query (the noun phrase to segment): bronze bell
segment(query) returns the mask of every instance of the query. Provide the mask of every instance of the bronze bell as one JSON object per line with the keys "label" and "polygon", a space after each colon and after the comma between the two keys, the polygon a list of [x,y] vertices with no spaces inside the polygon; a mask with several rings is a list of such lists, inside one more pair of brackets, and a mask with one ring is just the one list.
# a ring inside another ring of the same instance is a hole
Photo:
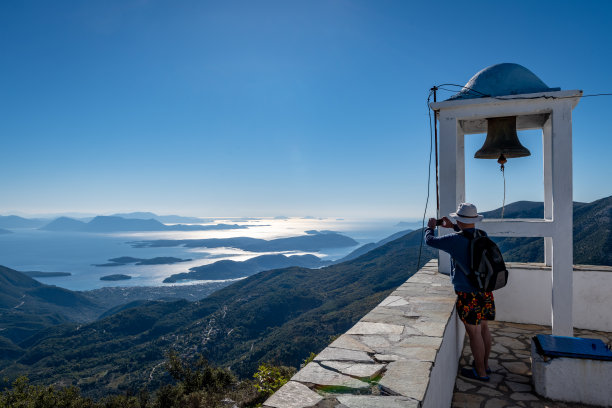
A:
{"label": "bronze bell", "polygon": [[482,147],[475,153],[474,158],[481,159],[501,159],[504,163],[506,158],[515,158],[529,156],[531,155],[530,151],[521,144],[518,138],[516,128],[516,116],[510,116],[508,117],[501,117],[487,118],[487,137]]}

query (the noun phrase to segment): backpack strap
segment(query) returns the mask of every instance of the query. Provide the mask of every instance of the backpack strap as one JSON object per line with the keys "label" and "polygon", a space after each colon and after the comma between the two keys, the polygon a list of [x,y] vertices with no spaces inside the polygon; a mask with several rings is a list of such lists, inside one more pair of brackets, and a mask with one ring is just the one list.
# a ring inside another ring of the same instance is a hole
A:
{"label": "backpack strap", "polygon": [[468,254],[469,270],[466,272],[462,266],[461,268],[467,277],[471,272],[474,267],[473,262],[473,247],[475,239],[483,236],[482,231],[478,229],[474,229],[474,233],[462,229],[461,234],[469,240],[468,249]]}
{"label": "backpack strap", "polygon": [[[471,247],[474,236],[472,233],[464,230],[461,230],[458,234],[462,235],[463,236],[468,239],[469,242],[468,247],[468,262],[472,263],[471,262]],[[463,272],[465,276],[470,276],[471,272],[470,268],[466,270],[464,266],[460,263],[455,261],[455,265]]]}

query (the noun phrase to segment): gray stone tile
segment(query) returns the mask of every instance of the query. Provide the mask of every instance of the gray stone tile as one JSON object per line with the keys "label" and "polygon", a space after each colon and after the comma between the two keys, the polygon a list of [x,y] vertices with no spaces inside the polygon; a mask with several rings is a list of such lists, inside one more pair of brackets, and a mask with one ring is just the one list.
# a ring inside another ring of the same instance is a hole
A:
{"label": "gray stone tile", "polygon": [[[377,313],[372,312],[369,313],[361,319],[361,322],[370,322],[390,324],[404,326],[410,326],[411,324],[418,316],[411,318],[404,315],[396,315]],[[411,329],[409,330],[415,334],[418,333],[415,329]]]}
{"label": "gray stone tile", "polygon": [[540,399],[532,393],[522,393],[516,392],[512,394],[511,394],[510,398],[515,401],[536,401]]}
{"label": "gray stone tile", "polygon": [[509,352],[509,351],[506,347],[502,345],[497,343],[497,337],[493,334],[494,340],[493,338],[493,343],[491,349],[491,350],[501,354],[505,354]]}
{"label": "gray stone tile", "polygon": [[362,379],[371,379],[375,377],[385,368],[385,364],[370,364],[346,362],[334,361],[320,361],[319,364],[325,368],[330,368],[339,371],[344,374]]}
{"label": "gray stone tile", "polygon": [[508,406],[508,402],[504,400],[496,398],[494,398],[489,400],[485,402],[484,408],[503,408]]}
{"label": "gray stone tile", "polygon": [[501,362],[502,367],[503,366],[511,373],[517,374],[521,375],[530,374],[530,369],[525,363],[521,362]]}
{"label": "gray stone tile", "polygon": [[390,296],[389,296],[379,304],[379,306],[383,306],[391,308],[394,307],[407,305],[409,302],[404,297],[396,295],[392,295]]}
{"label": "gray stone tile", "polygon": [[303,408],[313,406],[324,398],[304,385],[294,381],[289,381],[273,394],[264,404],[266,406],[276,408]]}
{"label": "gray stone tile", "polygon": [[418,408],[418,402],[409,398],[397,396],[369,396],[347,395],[340,395],[336,397],[339,402],[349,408]]}
{"label": "gray stone tile", "polygon": [[490,397],[498,397],[503,396],[503,393],[493,388],[486,387],[482,387],[476,392],[480,395],[484,395]]}
{"label": "gray stone tile", "polygon": [[440,348],[442,341],[442,337],[422,336],[411,336],[400,341],[400,345],[405,347],[410,346],[423,347]]}
{"label": "gray stone tile", "polygon": [[332,347],[327,347],[320,353],[315,357],[314,361],[326,360],[347,361],[369,363],[374,363],[367,353],[363,351],[352,350]]}
{"label": "gray stone tile", "polygon": [[527,376],[523,375],[520,375],[512,373],[509,373],[505,375],[506,379],[506,380],[511,381],[522,383],[529,383],[531,382],[531,378]]}
{"label": "gray stone tile", "polygon": [[524,349],[525,345],[521,342],[515,339],[503,336],[496,336],[495,341],[496,344],[500,344],[506,347],[511,350],[517,350]]}
{"label": "gray stone tile", "polygon": [[385,353],[390,354],[397,355],[407,359],[422,361],[434,362],[437,352],[437,348],[427,347],[405,346],[399,345],[397,346],[391,347],[385,350]]}
{"label": "gray stone tile", "polygon": [[479,408],[482,401],[487,397],[474,394],[466,393],[454,393],[452,403],[452,407],[463,408]]}
{"label": "gray stone tile", "polygon": [[[391,346],[392,342],[388,336],[370,335],[359,336],[360,341],[365,344],[374,350],[378,351],[387,348]],[[399,342],[400,338],[400,335],[394,335],[397,337],[397,341],[393,341],[393,343]]]}
{"label": "gray stone tile", "polygon": [[359,341],[354,337],[350,335],[343,334],[334,341],[330,346],[330,347],[346,349],[366,352],[367,353],[374,353],[374,350]]}
{"label": "gray stone tile", "polygon": [[316,362],[311,362],[294,375],[291,380],[307,384],[311,384],[317,386],[340,387],[345,388],[352,388],[357,390],[361,390],[369,388],[369,384],[354,378],[322,367]]}
{"label": "gray stone tile", "polygon": [[532,388],[530,384],[514,382],[512,381],[505,381],[506,385],[508,385],[510,389],[515,392],[531,392]]}
{"label": "gray stone tile", "polygon": [[396,355],[386,354],[375,354],[374,357],[377,361],[384,362],[389,362],[399,360],[401,359],[401,357]]}
{"label": "gray stone tile", "polygon": [[413,398],[419,401],[423,400],[428,383],[432,364],[426,362],[404,361],[396,361],[388,364],[386,373],[379,382],[380,386],[389,393]]}
{"label": "gray stone tile", "polygon": [[442,337],[444,333],[446,326],[447,322],[434,321],[430,321],[423,319],[419,319],[411,324],[411,327],[415,329],[423,335],[428,336]]}
{"label": "gray stone tile", "polygon": [[404,327],[400,325],[382,323],[362,322],[358,322],[357,324],[347,331],[347,334],[400,334],[404,331]]}
{"label": "gray stone tile", "polygon": [[475,385],[462,380],[461,378],[457,378],[456,381],[455,385],[458,390],[462,392],[471,390],[476,388],[476,386]]}

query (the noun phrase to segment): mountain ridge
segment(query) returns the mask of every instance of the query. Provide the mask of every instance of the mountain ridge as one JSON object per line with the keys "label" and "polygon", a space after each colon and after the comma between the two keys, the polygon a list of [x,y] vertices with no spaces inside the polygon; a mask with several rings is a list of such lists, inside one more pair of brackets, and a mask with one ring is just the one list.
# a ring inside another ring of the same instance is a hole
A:
{"label": "mountain ridge", "polygon": [[85,222],[68,217],[59,217],[38,229],[49,231],[78,232],[107,233],[112,232],[147,231],[199,231],[214,230],[237,229],[247,229],[247,226],[232,224],[195,225],[179,224],[167,225],[155,219],[125,218],[114,216],[97,216],[87,222]]}

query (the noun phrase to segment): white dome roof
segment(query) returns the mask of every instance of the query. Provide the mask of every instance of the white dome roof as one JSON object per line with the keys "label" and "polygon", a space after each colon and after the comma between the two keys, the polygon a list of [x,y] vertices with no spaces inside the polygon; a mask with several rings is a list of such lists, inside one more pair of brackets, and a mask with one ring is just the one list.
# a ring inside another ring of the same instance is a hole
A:
{"label": "white dome roof", "polygon": [[452,96],[447,100],[465,99],[502,96],[544,92],[559,91],[561,88],[550,88],[534,74],[529,70],[521,65],[513,63],[502,63],[487,67],[473,76],[460,92]]}

